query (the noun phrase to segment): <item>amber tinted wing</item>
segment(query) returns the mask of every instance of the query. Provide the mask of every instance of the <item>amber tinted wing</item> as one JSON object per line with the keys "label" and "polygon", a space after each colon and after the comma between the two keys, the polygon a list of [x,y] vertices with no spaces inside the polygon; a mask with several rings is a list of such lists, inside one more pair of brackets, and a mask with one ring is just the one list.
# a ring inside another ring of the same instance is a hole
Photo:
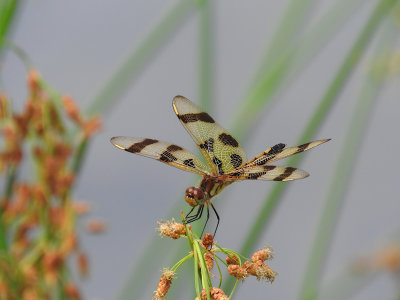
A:
{"label": "amber tinted wing", "polygon": [[242,167],[229,173],[225,176],[227,180],[233,181],[238,180],[244,180],[248,179],[253,180],[263,180],[286,181],[304,178],[310,175],[306,172],[298,168],[279,166],[275,166],[269,165],[269,163],[295,154],[303,152],[330,140],[331,139],[326,139],[307,143],[296,147],[284,148],[286,144],[278,144],[268,149],[248,162]]}
{"label": "amber tinted wing", "polygon": [[123,150],[133,153],[159,160],[160,161],[167,164],[181,169],[187,171],[201,175],[210,174],[205,164],[193,154],[187,150],[177,145],[166,142],[159,141],[154,139],[126,137],[120,136],[111,138],[111,143]]}
{"label": "amber tinted wing", "polygon": [[226,174],[242,166],[246,161],[246,157],[244,152],[237,140],[224,129],[214,121],[212,117],[189,100],[182,96],[176,96],[173,101],[173,108],[179,119],[191,136],[199,148],[207,163],[212,170],[213,174]]}
{"label": "amber tinted wing", "polygon": [[329,141],[331,139],[320,140],[311,142],[298,146],[294,147],[284,148],[286,144],[278,144],[270,148],[264,152],[254,158],[245,164],[245,166],[263,165],[294,155],[305,151]]}
{"label": "amber tinted wing", "polygon": [[299,179],[304,178],[309,176],[309,174],[303,170],[297,168],[281,166],[266,165],[260,166],[255,165],[251,167],[245,167],[234,172],[225,175],[224,179],[228,181],[253,180],[262,180],[283,181],[287,181]]}

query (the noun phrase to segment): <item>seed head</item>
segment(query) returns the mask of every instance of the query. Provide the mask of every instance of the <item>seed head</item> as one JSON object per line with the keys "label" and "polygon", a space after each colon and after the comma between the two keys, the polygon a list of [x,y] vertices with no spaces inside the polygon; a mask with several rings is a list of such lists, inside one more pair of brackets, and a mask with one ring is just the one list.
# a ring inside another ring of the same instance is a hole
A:
{"label": "seed head", "polygon": [[267,246],[265,248],[261,250],[254,253],[251,259],[255,262],[258,261],[265,261],[273,258],[273,250],[271,247]]}
{"label": "seed head", "polygon": [[277,273],[268,266],[263,263],[263,262],[259,260],[254,263],[247,262],[243,265],[246,265],[247,271],[249,274],[254,276],[259,280],[265,279],[267,281],[272,283],[276,277]]}
{"label": "seed head", "polygon": [[85,137],[87,138],[91,137],[94,133],[98,132],[101,128],[101,122],[99,117],[98,116],[94,116],[96,117],[93,117],[87,121],[83,122],[82,126]]}
{"label": "seed head", "polygon": [[[210,291],[210,296],[211,300],[229,300],[228,296],[222,290],[218,288],[213,287]],[[205,289],[204,288],[200,295],[201,299],[202,300],[207,300],[207,294]]]}
{"label": "seed head", "polygon": [[80,300],[81,298],[79,291],[76,285],[72,283],[68,283],[64,286],[64,290],[67,297],[73,300]]}
{"label": "seed head", "polygon": [[240,259],[234,254],[230,254],[230,255],[226,257],[226,263],[229,265],[239,265],[240,263]]}
{"label": "seed head", "polygon": [[212,252],[210,251],[208,251],[204,253],[204,257],[208,271],[211,271],[213,267],[214,263],[214,256]]}
{"label": "seed head", "polygon": [[203,245],[205,249],[207,249],[212,245],[214,241],[213,240],[213,235],[209,233],[205,233],[203,237],[202,244]]}
{"label": "seed head", "polygon": [[175,273],[169,269],[165,268],[159,282],[157,290],[154,292],[153,296],[153,300],[160,300],[164,299],[171,285],[172,281],[175,277]]}
{"label": "seed head", "polygon": [[74,201],[71,203],[72,207],[72,208],[77,215],[82,215],[88,213],[91,209],[91,207],[89,203],[88,202],[80,201]]}
{"label": "seed head", "polygon": [[374,259],[376,267],[379,269],[382,269],[387,270],[391,272],[396,273],[400,270],[400,245],[391,245],[381,250],[376,254]]}
{"label": "seed head", "polygon": [[105,222],[101,220],[97,219],[90,219],[86,224],[86,228],[88,232],[97,234],[98,233],[103,233],[106,229],[107,227]]}
{"label": "seed head", "polygon": [[69,118],[73,120],[75,122],[80,125],[82,121],[81,120],[80,112],[75,102],[71,97],[67,96],[63,96],[62,98],[63,106],[64,104],[64,109]]}
{"label": "seed head", "polygon": [[238,279],[242,279],[243,281],[246,277],[250,276],[249,275],[245,267],[244,266],[234,265],[233,264],[228,266],[228,272],[234,277]]}
{"label": "seed head", "polygon": [[183,224],[175,222],[174,218],[173,218],[169,221],[161,221],[156,224],[158,224],[158,228],[156,230],[161,233],[159,234],[162,236],[167,236],[173,239],[177,239],[181,237],[182,235],[186,235],[185,227]]}
{"label": "seed head", "polygon": [[85,277],[86,276],[88,275],[88,258],[86,254],[82,252],[79,252],[77,256],[77,263],[78,269],[80,273],[80,275]]}

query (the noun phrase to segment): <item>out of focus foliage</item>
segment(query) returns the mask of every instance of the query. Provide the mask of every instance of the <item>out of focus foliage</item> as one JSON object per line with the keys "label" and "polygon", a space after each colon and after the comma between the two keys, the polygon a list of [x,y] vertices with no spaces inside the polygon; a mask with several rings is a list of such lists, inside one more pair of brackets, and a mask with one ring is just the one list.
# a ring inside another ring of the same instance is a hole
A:
{"label": "out of focus foliage", "polygon": [[2,183],[0,207],[0,299],[55,299],[56,294],[59,298],[80,299],[79,291],[73,280],[69,264],[72,258],[76,259],[80,275],[84,276],[88,273],[87,258],[80,245],[76,231],[77,216],[86,212],[88,207],[83,203],[74,201],[71,194],[76,178],[74,166],[79,155],[79,145],[87,141],[100,128],[100,120],[96,117],[88,119],[83,117],[72,99],[66,96],[62,97],[50,92],[35,70],[28,74],[28,96],[22,112],[15,113],[6,94],[0,94],[0,131],[2,136],[0,148],[0,168]]}

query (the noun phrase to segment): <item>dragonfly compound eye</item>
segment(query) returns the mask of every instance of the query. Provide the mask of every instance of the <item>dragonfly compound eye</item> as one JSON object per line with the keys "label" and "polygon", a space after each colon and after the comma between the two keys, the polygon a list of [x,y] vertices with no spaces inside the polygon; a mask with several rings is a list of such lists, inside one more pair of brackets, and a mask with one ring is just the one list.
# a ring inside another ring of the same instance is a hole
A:
{"label": "dragonfly compound eye", "polygon": [[185,199],[188,204],[193,207],[194,207],[200,204],[201,201],[204,197],[204,193],[200,188],[194,187],[193,186],[188,188],[187,189],[185,195]]}

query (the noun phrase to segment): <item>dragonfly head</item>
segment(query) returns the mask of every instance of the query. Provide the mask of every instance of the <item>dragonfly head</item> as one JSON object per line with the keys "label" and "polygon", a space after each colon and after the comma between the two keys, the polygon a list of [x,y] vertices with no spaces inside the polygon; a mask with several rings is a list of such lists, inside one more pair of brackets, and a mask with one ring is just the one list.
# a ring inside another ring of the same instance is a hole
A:
{"label": "dragonfly head", "polygon": [[193,207],[204,204],[206,196],[206,193],[200,188],[192,186],[192,187],[187,188],[185,194],[185,199],[188,204]]}

